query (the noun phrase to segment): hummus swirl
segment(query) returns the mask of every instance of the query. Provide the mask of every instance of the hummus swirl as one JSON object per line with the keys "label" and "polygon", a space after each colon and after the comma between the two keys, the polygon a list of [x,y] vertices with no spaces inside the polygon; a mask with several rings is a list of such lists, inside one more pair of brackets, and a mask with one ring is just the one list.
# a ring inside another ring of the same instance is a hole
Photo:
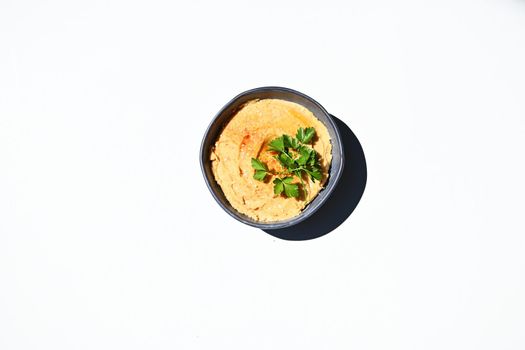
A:
{"label": "hummus swirl", "polygon": [[[303,106],[292,102],[278,99],[265,99],[251,101],[244,105],[227,124],[216,142],[210,156],[214,177],[231,205],[238,211],[256,220],[266,222],[284,220],[298,215],[301,211],[319,192],[325,184],[332,156],[331,152],[332,146],[327,128],[314,116],[312,112]],[[251,165],[251,158],[257,158],[266,163],[271,170],[282,170],[278,161],[273,158],[271,152],[267,152],[267,146],[270,141],[285,134],[294,136],[299,127],[314,127],[317,136],[314,141],[313,147],[318,154],[323,176],[322,180],[314,183],[310,178],[304,179],[307,195],[296,198],[290,198],[280,195],[275,195],[273,191],[273,185],[271,181],[261,182],[253,178],[254,170]]]}

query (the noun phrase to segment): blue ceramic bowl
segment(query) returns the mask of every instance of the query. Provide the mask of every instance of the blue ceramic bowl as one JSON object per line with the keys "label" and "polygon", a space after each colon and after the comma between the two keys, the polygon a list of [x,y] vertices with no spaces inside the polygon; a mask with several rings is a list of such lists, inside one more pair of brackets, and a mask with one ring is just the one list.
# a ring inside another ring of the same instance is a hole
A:
{"label": "blue ceramic bowl", "polygon": [[[302,93],[285,87],[261,87],[246,91],[236,96],[223,107],[214,118],[205,133],[200,150],[200,162],[205,181],[210,191],[217,202],[227,213],[242,223],[262,229],[278,229],[288,227],[303,221],[314,214],[328,199],[334,190],[341,176],[344,163],[344,155],[342,143],[338,128],[329,113],[317,101]],[[211,150],[227,122],[232,118],[236,111],[240,109],[246,102],[256,99],[270,99],[268,98],[286,100],[302,105],[308,109],[327,127],[332,142],[332,160],[329,172],[329,176],[324,189],[306,207],[300,214],[287,220],[271,222],[259,222],[235,210],[230,204],[216,181],[212,172],[210,158]]]}

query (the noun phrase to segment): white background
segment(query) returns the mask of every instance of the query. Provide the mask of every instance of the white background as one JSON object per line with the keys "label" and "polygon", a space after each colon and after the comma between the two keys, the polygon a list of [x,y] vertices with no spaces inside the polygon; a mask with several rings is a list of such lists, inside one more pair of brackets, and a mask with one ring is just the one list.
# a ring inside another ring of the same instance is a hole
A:
{"label": "white background", "polygon": [[[262,1],[252,4],[246,1],[29,1],[1,0],[0,5],[0,349],[525,349],[525,226],[523,222],[525,197],[525,0],[468,1]],[[214,114],[233,96],[244,90],[265,85],[282,85],[309,94],[350,126],[360,140],[367,158],[368,184],[359,206],[345,223],[323,238],[302,242],[283,241],[233,220],[214,202],[203,181],[198,163],[198,148],[204,132]]]}

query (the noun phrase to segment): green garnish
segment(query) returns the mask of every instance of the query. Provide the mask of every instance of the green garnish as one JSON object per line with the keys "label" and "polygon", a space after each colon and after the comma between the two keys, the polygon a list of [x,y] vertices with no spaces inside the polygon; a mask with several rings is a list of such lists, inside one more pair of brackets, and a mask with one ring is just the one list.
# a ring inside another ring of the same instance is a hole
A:
{"label": "green garnish", "polygon": [[284,190],[285,195],[288,197],[298,197],[299,195],[299,189],[297,184],[293,184],[292,181],[293,181],[293,177],[286,177],[282,178],[275,178],[273,182],[274,184],[274,193],[277,195],[281,194]]}
{"label": "green garnish", "polygon": [[304,128],[299,128],[296,134],[297,139],[302,143],[306,144],[310,142],[315,135],[315,131],[314,128],[310,127],[308,128],[302,129]]}
{"label": "green garnish", "polygon": [[253,178],[259,181],[264,181],[268,173],[268,169],[266,165],[259,160],[254,158],[251,159],[251,164],[255,171]]}
{"label": "green garnish", "polygon": [[280,137],[273,140],[269,143],[269,149],[273,151],[281,152],[285,152],[285,146],[284,139],[284,135]]}
{"label": "green garnish", "polygon": [[315,130],[311,127],[306,128],[299,128],[296,134],[296,138],[285,134],[271,141],[267,150],[278,153],[273,157],[278,160],[285,170],[281,172],[270,171],[266,165],[258,159],[252,157],[251,164],[255,171],[253,178],[259,181],[264,181],[268,175],[275,176],[273,181],[275,194],[279,195],[283,193],[288,197],[299,197],[299,185],[292,182],[296,176],[300,181],[303,192],[307,193],[303,178],[309,176],[313,182],[322,180],[322,175],[318,155],[316,151],[308,145],[312,141],[315,136]]}

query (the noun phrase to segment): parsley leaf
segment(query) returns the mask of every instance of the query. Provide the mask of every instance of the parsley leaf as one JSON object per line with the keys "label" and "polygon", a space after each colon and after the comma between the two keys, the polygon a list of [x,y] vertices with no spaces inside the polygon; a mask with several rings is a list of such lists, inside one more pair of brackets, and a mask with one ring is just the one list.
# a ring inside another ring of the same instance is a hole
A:
{"label": "parsley leaf", "polygon": [[299,196],[299,192],[298,185],[290,182],[294,179],[291,177],[287,177],[285,178],[284,178],[282,182],[283,182],[285,195],[288,197],[297,197]]}
{"label": "parsley leaf", "polygon": [[313,167],[317,167],[320,166],[319,161],[317,155],[317,154],[314,150],[310,156],[309,160],[308,161],[309,166]]}
{"label": "parsley leaf", "polygon": [[275,178],[273,182],[274,184],[274,194],[278,195],[282,193],[284,189],[284,184],[280,178]]}
{"label": "parsley leaf", "polygon": [[281,152],[285,152],[284,137],[282,136],[273,140],[269,143],[269,149],[273,151]]}
{"label": "parsley leaf", "polygon": [[315,135],[315,129],[312,127],[308,127],[304,129],[302,127],[297,130],[296,138],[301,142],[301,143],[306,144],[310,142],[313,138]]}
{"label": "parsley leaf", "polygon": [[316,180],[320,181],[322,179],[322,175],[321,171],[317,168],[316,169],[315,167],[310,170],[311,169],[305,169],[305,170],[310,176],[313,182]]}
{"label": "parsley leaf", "polygon": [[259,181],[264,181],[268,173],[268,169],[266,165],[259,160],[252,157],[251,162],[252,167],[256,170],[253,176],[253,178]]}
{"label": "parsley leaf", "polygon": [[255,170],[259,170],[266,171],[268,170],[265,164],[260,161],[259,159],[253,158],[251,160],[251,165]]}
{"label": "parsley leaf", "polygon": [[285,152],[278,154],[277,158],[282,165],[287,168],[295,168],[295,160],[287,153]]}
{"label": "parsley leaf", "polygon": [[285,147],[289,148],[296,149],[300,146],[299,141],[295,138],[292,137],[288,135],[283,135],[284,143]]}
{"label": "parsley leaf", "polygon": [[303,166],[311,159],[312,155],[312,153],[314,153],[316,152],[312,149],[301,145],[298,149],[300,156],[297,160],[297,163],[302,166]]}
{"label": "parsley leaf", "polygon": [[293,180],[293,178],[291,177],[286,177],[282,179],[283,183],[287,184],[291,184]]}
{"label": "parsley leaf", "polygon": [[288,197],[298,197],[299,195],[299,189],[297,184],[292,183],[293,179],[293,177],[286,177],[282,178],[278,178],[274,179],[273,184],[274,182],[274,193],[277,194],[281,194],[284,190],[284,194]]}
{"label": "parsley leaf", "polygon": [[266,177],[267,173],[266,171],[260,170],[256,170],[253,176],[253,178],[259,181],[264,181]]}

